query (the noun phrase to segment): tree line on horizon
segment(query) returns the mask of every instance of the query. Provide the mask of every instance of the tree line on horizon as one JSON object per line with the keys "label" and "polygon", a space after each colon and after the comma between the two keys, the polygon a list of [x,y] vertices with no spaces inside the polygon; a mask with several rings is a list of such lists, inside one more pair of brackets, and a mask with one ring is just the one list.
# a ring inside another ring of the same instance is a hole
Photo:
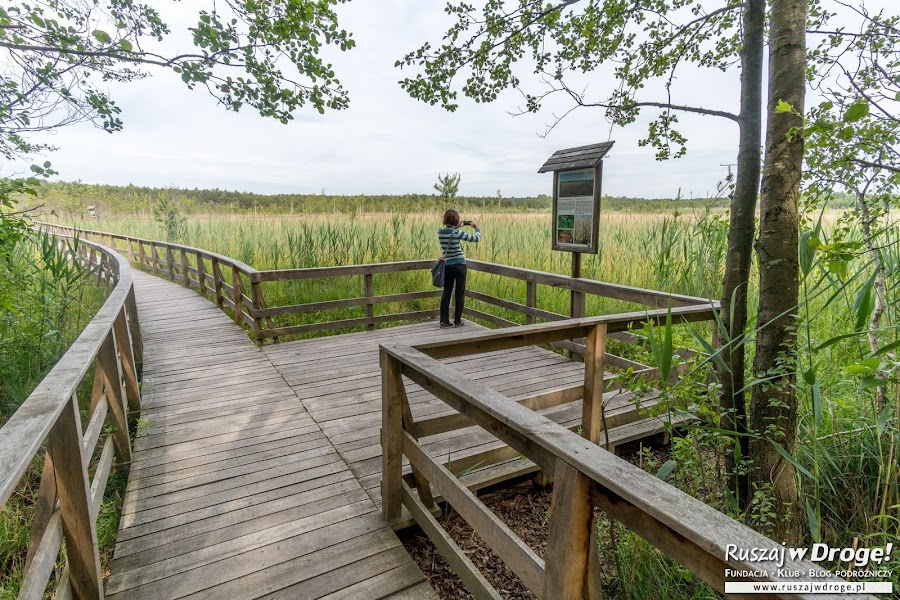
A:
{"label": "tree line on horizon", "polygon": [[[84,219],[90,217],[89,205],[101,219],[105,214],[122,214],[146,215],[160,202],[174,203],[183,214],[263,212],[270,214],[319,213],[334,212],[347,213],[388,212],[399,209],[424,212],[444,209],[448,201],[437,194],[364,194],[350,195],[303,193],[269,194],[213,189],[106,185],[75,182],[42,183],[31,202],[40,206],[39,212],[46,215],[52,212],[62,219]],[[728,208],[728,198],[644,198],[603,196],[602,210],[618,212],[685,212],[693,209]],[[546,193],[531,197],[458,196],[450,201],[465,210],[507,211],[512,212],[549,211],[553,200]],[[848,197],[845,202],[849,204],[853,201]]]}

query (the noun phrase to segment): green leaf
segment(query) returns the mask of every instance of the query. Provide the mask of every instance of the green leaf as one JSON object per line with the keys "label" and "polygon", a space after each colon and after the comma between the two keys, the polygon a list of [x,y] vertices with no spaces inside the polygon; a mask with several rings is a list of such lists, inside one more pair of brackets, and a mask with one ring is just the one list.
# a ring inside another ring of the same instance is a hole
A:
{"label": "green leaf", "polygon": [[820,103],[819,107],[824,111],[830,110],[834,106],[832,101],[822,101],[824,102]]}
{"label": "green leaf", "polygon": [[880,366],[880,360],[874,357],[870,357],[862,360],[860,364],[869,369],[873,371],[877,370]]}
{"label": "green leaf", "polygon": [[828,270],[832,273],[836,275],[842,280],[846,278],[848,273],[848,261],[839,259],[834,259],[836,260],[831,260],[828,264]]}
{"label": "green leaf", "polygon": [[783,457],[797,469],[797,470],[811,479],[815,479],[811,473],[804,467],[779,444],[772,440],[769,441]]}
{"label": "green leaf", "polygon": [[790,113],[794,110],[791,104],[787,103],[783,99],[779,99],[775,109],[775,113]]}
{"label": "green leaf", "polygon": [[799,252],[799,257],[801,272],[805,278],[809,275],[813,268],[816,251],[817,246],[822,244],[819,240],[814,238],[811,231],[805,231],[800,235]]}
{"label": "green leaf", "polygon": [[850,106],[844,114],[843,119],[844,122],[855,122],[867,116],[869,112],[869,106],[868,102],[863,100],[864,101],[858,101]]}
{"label": "green leaf", "polygon": [[876,426],[879,436],[882,435],[886,427],[887,422],[893,413],[893,408],[889,402],[879,415],[876,422]]}
{"label": "green leaf", "polygon": [[656,474],[656,477],[662,480],[666,480],[671,473],[674,469],[677,464],[676,460],[670,459],[665,462],[660,468]]}
{"label": "green leaf", "polygon": [[890,382],[883,379],[876,377],[872,376],[868,376],[862,378],[858,387],[859,390],[862,391],[869,389],[885,386]]}
{"label": "green leaf", "polygon": [[122,50],[126,52],[131,52],[133,48],[132,44],[129,40],[125,39],[121,39],[123,40],[120,40],[119,44]]}
{"label": "green leaf", "polygon": [[805,501],[805,505],[808,522],[810,530],[810,534],[813,541],[818,542],[820,539],[819,521],[808,501]]}
{"label": "green leaf", "polygon": [[899,340],[883,346],[876,351],[870,354],[872,356],[878,356],[891,351],[895,349],[900,348],[900,340]]}
{"label": "green leaf", "polygon": [[863,365],[859,364],[852,364],[845,367],[845,372],[850,375],[868,375],[872,371]]}
{"label": "green leaf", "polygon": [[105,44],[111,42],[111,38],[109,34],[101,30],[94,30],[92,33],[93,37],[100,42]]}
{"label": "green leaf", "polygon": [[853,308],[855,311],[855,331],[862,331],[866,326],[870,316],[874,309],[874,300],[872,292],[874,281],[870,280],[862,287],[855,300]]}

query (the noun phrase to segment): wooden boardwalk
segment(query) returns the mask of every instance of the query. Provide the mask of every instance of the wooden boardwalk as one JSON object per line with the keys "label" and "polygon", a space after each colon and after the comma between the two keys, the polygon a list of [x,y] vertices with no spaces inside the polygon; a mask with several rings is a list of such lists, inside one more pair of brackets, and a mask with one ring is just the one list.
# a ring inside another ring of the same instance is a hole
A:
{"label": "wooden boardwalk", "polygon": [[[107,593],[112,599],[249,598],[436,598],[434,592],[380,513],[381,447],[381,377],[378,355],[379,344],[435,342],[483,327],[468,322],[466,328],[441,330],[432,322],[256,347],[243,331],[212,303],[189,289],[137,271],[134,275],[144,346],[144,377],[142,414]],[[528,347],[445,360],[454,368],[516,400],[578,386],[584,380],[584,366],[550,350]],[[538,470],[536,466],[480,427],[472,426],[422,438],[425,451],[475,489]],[[606,415],[624,417],[609,435],[612,446],[661,431],[661,421],[642,419],[634,408],[631,394],[618,391],[604,395]],[[414,420],[450,415],[456,411],[412,382],[405,382]],[[555,421],[573,429],[581,423],[581,400],[538,411]]]}
{"label": "wooden boardwalk", "polygon": [[436,598],[434,592],[328,438],[272,363],[224,313],[192,291],[143,273],[134,273],[144,344],[143,422],[134,453],[112,569],[106,594],[113,599],[388,598]]}
{"label": "wooden boardwalk", "polygon": [[[486,329],[469,322],[464,329],[440,330],[434,321],[419,324],[264,346],[263,351],[281,373],[374,502],[380,506],[381,456],[380,433],[382,405],[378,345],[384,343],[402,343],[413,344],[438,341],[473,330]],[[516,400],[565,389],[583,383],[584,365],[550,351],[535,346],[443,360],[461,372]],[[422,438],[425,449],[473,489],[479,489],[515,476],[537,471],[537,467],[481,427],[474,426]],[[634,395],[623,390],[604,394],[605,413],[625,424],[611,430],[610,443],[613,447],[663,430],[662,420],[643,418],[634,407]],[[411,381],[404,380],[414,420],[455,414],[455,410]],[[537,412],[569,428],[579,427],[582,417],[582,402],[578,400]],[[647,397],[641,399],[644,407],[652,406],[657,398]],[[601,444],[605,443],[605,434],[601,434]]]}

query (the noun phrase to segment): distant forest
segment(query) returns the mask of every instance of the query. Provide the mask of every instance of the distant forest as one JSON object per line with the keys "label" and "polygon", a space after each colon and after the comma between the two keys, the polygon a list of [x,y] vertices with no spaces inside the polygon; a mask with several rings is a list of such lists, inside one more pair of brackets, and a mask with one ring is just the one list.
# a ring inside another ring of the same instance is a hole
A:
{"label": "distant forest", "polygon": [[[371,195],[341,195],[300,193],[270,195],[215,189],[154,188],[130,185],[126,186],[87,184],[76,182],[55,182],[42,185],[36,198],[28,198],[25,205],[39,204],[38,213],[46,214],[52,211],[62,218],[85,218],[89,216],[88,206],[92,206],[96,215],[143,215],[149,213],[156,204],[162,201],[174,202],[180,212],[187,214],[224,213],[253,213],[276,214],[338,212],[374,212],[407,211],[418,212],[443,210],[448,202],[435,194]],[[619,212],[680,212],[706,208],[728,208],[728,198],[679,199],[675,198],[648,199],[604,196],[601,210]],[[514,212],[547,211],[551,209],[551,196],[542,194],[535,197],[456,197],[448,203],[464,210],[473,209]],[[845,204],[853,205],[848,197]]]}

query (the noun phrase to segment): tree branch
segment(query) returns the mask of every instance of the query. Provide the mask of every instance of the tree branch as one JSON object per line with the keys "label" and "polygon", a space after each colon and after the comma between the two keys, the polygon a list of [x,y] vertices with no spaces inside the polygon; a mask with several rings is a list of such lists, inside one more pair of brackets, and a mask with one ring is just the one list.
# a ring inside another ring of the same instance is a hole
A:
{"label": "tree branch", "polygon": [[608,104],[599,102],[582,104],[582,106],[587,106],[600,107],[610,109],[628,109],[634,107],[653,107],[680,111],[724,118],[740,123],[740,119],[739,115],[726,111],[690,106],[673,104],[666,102],[653,102],[646,101],[630,103],[626,106]]}
{"label": "tree branch", "polygon": [[883,169],[895,173],[900,173],[900,167],[898,167],[878,162],[875,162],[862,159],[852,158],[851,162],[858,164],[858,165],[876,169]]}

